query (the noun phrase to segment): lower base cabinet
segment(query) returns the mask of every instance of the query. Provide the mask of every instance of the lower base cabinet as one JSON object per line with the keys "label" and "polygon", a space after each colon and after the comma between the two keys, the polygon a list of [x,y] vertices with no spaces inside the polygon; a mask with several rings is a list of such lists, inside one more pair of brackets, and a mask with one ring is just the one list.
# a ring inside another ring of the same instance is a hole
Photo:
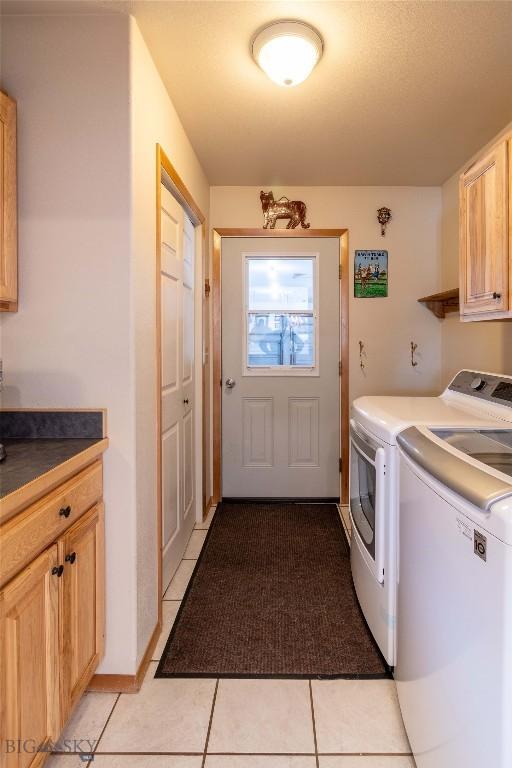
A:
{"label": "lower base cabinet", "polygon": [[104,536],[103,503],[98,503],[65,532],[52,546],[48,548],[0,591],[0,721],[1,741],[0,768],[40,768],[48,755],[43,750],[45,746],[56,742],[72,710],[88,684],[103,653],[104,635]]}
{"label": "lower base cabinet", "polygon": [[103,514],[103,504],[98,504],[72,527],[59,541],[59,562],[63,564],[62,589],[61,652],[62,668],[61,704],[65,721],[89,682],[103,653],[104,640],[103,591],[104,587]]}
{"label": "lower base cabinet", "polygon": [[59,606],[58,547],[54,545],[42,554],[3,589],[0,595],[0,660],[1,750],[0,765],[4,768],[37,768],[44,762],[46,755],[37,751],[44,743],[57,741],[60,731],[59,668]]}

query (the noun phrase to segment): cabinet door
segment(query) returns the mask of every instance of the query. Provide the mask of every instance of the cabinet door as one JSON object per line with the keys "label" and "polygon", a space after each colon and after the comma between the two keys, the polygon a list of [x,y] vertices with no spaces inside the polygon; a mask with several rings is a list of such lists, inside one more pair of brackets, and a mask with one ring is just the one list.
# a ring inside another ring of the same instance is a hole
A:
{"label": "cabinet door", "polygon": [[461,314],[468,315],[509,311],[508,196],[508,169],[507,142],[503,141],[475,163],[461,178],[460,185],[460,267],[461,283],[460,288]]}
{"label": "cabinet door", "polygon": [[43,553],[0,592],[0,703],[2,740],[0,758],[1,768],[38,768],[47,754],[36,750],[58,739],[60,725],[59,690],[58,625],[59,583],[62,579],[53,570],[58,568],[58,551],[55,545]]}
{"label": "cabinet door", "polygon": [[16,309],[17,295],[17,214],[16,191],[16,103],[5,94],[0,91],[0,304],[2,309],[7,310]]}
{"label": "cabinet door", "polygon": [[61,641],[62,659],[62,709],[64,722],[88,683],[103,653],[104,633],[104,554],[103,503],[95,506],[62,536],[58,543],[60,560],[64,565],[62,584]]}

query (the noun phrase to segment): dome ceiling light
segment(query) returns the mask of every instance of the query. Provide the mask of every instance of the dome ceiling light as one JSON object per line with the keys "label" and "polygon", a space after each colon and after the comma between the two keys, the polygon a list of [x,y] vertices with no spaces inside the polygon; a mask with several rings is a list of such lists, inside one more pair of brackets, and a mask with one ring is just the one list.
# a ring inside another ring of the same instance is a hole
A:
{"label": "dome ceiling light", "polygon": [[279,85],[287,87],[295,86],[304,81],[310,74],[321,57],[323,50],[323,42],[318,32],[305,23],[297,21],[280,21],[271,24],[257,33],[252,44],[252,54],[256,62],[272,81]]}

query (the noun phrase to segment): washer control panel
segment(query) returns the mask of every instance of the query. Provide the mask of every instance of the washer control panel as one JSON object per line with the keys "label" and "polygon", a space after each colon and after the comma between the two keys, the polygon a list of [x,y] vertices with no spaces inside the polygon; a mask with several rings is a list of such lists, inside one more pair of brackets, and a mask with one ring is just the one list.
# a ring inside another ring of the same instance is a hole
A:
{"label": "washer control panel", "polygon": [[502,376],[466,370],[457,374],[447,389],[483,400],[507,406],[512,408],[512,377]]}

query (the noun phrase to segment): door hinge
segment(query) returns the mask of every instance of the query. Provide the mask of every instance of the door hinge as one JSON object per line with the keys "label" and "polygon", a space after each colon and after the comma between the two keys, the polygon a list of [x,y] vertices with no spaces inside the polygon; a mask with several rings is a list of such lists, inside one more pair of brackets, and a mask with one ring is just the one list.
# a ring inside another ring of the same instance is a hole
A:
{"label": "door hinge", "polygon": [[339,471],[341,474],[342,470],[342,460],[343,459],[339,458]]}
{"label": "door hinge", "polygon": [[208,278],[206,278],[205,281],[205,296],[207,299],[210,295],[211,289],[210,282]]}
{"label": "door hinge", "polygon": [[343,273],[342,266],[340,263],[339,268],[339,280],[341,280],[343,276],[342,271]]}
{"label": "door hinge", "polygon": [[339,372],[340,377],[342,373],[342,363],[343,362],[339,361],[339,367],[338,365]]}

